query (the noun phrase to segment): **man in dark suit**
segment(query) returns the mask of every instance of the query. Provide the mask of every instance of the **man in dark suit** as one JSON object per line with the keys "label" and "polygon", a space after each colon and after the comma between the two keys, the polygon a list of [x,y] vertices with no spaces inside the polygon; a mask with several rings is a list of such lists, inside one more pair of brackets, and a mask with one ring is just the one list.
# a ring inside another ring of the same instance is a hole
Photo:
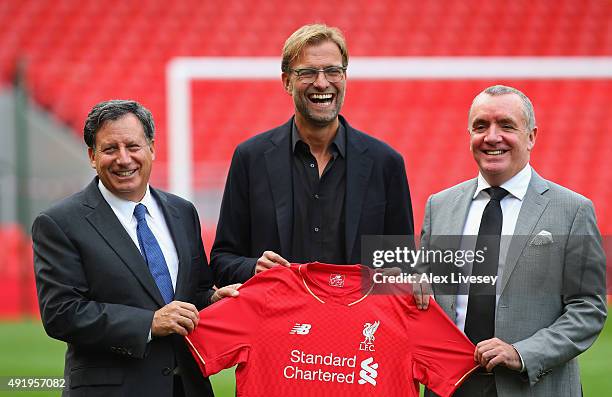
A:
{"label": "man in dark suit", "polygon": [[65,199],[39,215],[34,223],[32,232],[37,289],[43,325],[49,335],[68,344],[65,360],[66,396],[200,396],[213,394],[209,381],[201,375],[182,338],[194,329],[198,321],[198,310],[224,296],[238,295],[234,285],[213,292],[212,277],[202,243],[198,216],[193,204],[178,197],[149,187],[148,182],[154,157],[154,126],[151,113],[137,102],[114,100],[97,104],[89,114],[84,129],[84,136],[92,166],[99,174],[83,191]]}
{"label": "man in dark suit", "polygon": [[211,255],[211,263],[218,285],[243,282],[255,274],[275,266],[314,261],[341,264],[361,262],[361,235],[410,235],[414,233],[410,195],[402,156],[388,145],[351,127],[339,113],[344,100],[348,54],[344,38],[338,29],[319,24],[302,26],[288,38],[284,45],[281,69],[284,88],[294,101],[295,115],[286,124],[256,136],[239,145],[235,151],[226,184],[216,236]]}

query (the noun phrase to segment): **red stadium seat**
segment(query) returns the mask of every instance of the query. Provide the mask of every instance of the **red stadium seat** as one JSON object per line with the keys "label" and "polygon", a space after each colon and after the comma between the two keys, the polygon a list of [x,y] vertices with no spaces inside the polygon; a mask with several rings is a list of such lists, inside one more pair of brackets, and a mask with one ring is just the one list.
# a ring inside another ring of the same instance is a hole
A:
{"label": "red stadium seat", "polygon": [[25,315],[32,316],[38,316],[38,309],[36,301],[36,295],[32,262],[32,254],[31,243],[21,230],[19,226],[11,224],[0,225],[0,252],[2,252],[2,261],[0,261],[0,318],[17,318]]}
{"label": "red stadium seat", "polygon": [[[93,0],[64,0],[56,3],[31,0],[7,0],[0,5],[0,84],[9,85],[17,58],[28,59],[28,82],[33,99],[70,125],[79,136],[84,118],[95,101],[111,98],[135,98],[149,107],[155,116],[158,133],[156,141],[158,168],[167,161],[165,66],[175,56],[279,56],[285,37],[300,25],[318,20],[345,30],[352,56],[608,56],[612,54],[610,28],[612,2],[596,0],[574,1],[523,0],[507,1],[454,0],[435,2],[389,0],[374,2],[366,0],[342,1],[342,12],[332,12],[329,1],[294,2],[250,2],[242,0],[210,1],[110,0],[103,3]],[[353,125],[381,137],[404,154],[411,183],[417,226],[427,195],[475,173],[465,134],[466,113],[472,96],[492,81],[477,80],[376,82],[350,81],[344,112]],[[612,83],[608,80],[505,81],[525,90],[535,102],[540,134],[532,162],[546,176],[592,197],[598,210],[600,225],[605,234],[612,232],[611,170],[600,165],[610,158],[612,114],[607,108],[612,101]],[[202,81],[193,83],[194,160],[198,167],[210,163],[228,163],[235,145],[253,134],[285,121],[291,113],[291,100],[282,90],[279,81]],[[167,186],[167,172],[156,172],[158,182]]]}

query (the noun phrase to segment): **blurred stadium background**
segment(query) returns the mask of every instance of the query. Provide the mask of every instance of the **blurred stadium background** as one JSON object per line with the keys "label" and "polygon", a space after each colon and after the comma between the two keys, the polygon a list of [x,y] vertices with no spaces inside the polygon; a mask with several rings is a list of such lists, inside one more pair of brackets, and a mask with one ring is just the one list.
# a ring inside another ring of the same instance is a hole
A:
{"label": "blurred stadium background", "polygon": [[[608,0],[377,0],[304,1],[191,0],[0,0],[0,376],[61,375],[63,344],[47,339],[38,321],[29,231],[33,216],[53,202],[80,189],[92,178],[82,137],[82,126],[87,112],[97,102],[112,98],[132,98],[152,110],[157,126],[157,157],[151,184],[166,190],[170,186],[168,149],[170,145],[167,83],[167,64],[177,57],[277,57],[280,76],[280,54],[285,38],[303,23],[321,22],[340,27],[346,35],[351,57],[528,57],[533,61],[563,57],[578,59],[596,57],[609,66],[612,58],[612,2]],[[349,61],[348,93],[343,112],[353,126],[384,139],[404,155],[412,194],[415,222],[419,228],[427,195],[475,175],[466,137],[466,112],[474,95],[489,84],[502,83],[517,87],[529,95],[534,103],[540,133],[531,163],[544,176],[593,199],[602,235],[612,234],[612,70],[602,76],[491,78],[352,79]],[[198,79],[190,83],[193,179],[190,187],[201,217],[207,250],[213,240],[223,186],[232,152],[238,142],[289,119],[293,104],[276,79]],[[612,391],[611,369],[612,333],[609,325],[597,343],[581,360],[586,396],[606,396]],[[215,383],[220,396],[231,396],[231,375],[225,374]]]}

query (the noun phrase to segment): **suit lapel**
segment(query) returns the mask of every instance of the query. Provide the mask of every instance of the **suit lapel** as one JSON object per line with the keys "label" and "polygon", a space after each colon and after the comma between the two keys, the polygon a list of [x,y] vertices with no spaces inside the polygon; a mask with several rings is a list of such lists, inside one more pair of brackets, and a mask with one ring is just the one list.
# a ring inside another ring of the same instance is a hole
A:
{"label": "suit lapel", "polygon": [[191,272],[191,259],[189,246],[187,245],[188,239],[184,228],[180,225],[188,220],[182,220],[175,207],[169,203],[165,195],[161,194],[156,190],[151,188],[152,195],[156,200],[162,210],[164,217],[172,238],[178,257],[178,271],[175,292],[175,300],[188,301],[189,297],[184,293],[184,289],[188,282],[187,278]]}
{"label": "suit lapel", "polygon": [[272,147],[264,153],[266,167],[271,188],[274,204],[281,251],[281,256],[288,255],[290,247],[290,239],[292,232],[293,203],[292,196],[293,189],[292,184],[292,170],[290,144],[291,129],[293,120],[292,118],[289,122],[279,128],[275,134],[271,137]]}
{"label": "suit lapel", "polygon": [[98,178],[95,178],[93,182],[86,188],[86,200],[83,204],[92,209],[92,212],[86,216],[87,220],[114,251],[140,282],[147,293],[161,306],[165,305],[164,301],[152,276],[139,250],[133,243],[132,239],[121,224],[108,204],[103,198],[97,187]]}
{"label": "suit lapel", "polygon": [[[466,184],[462,189],[460,193],[455,196],[454,201],[449,207],[449,213],[443,218],[448,220],[446,224],[447,230],[444,231],[444,235],[453,236],[460,236],[463,234],[463,230],[467,217],[469,209],[473,199],[474,193],[477,187],[477,179],[473,179],[470,183]],[[459,245],[459,239],[456,239]]]}
{"label": "suit lapel", "polygon": [[[433,247],[454,250],[460,249],[461,245],[461,238],[468,213],[477,185],[477,180],[473,179],[462,186],[461,190],[454,196],[450,205],[441,207],[441,211],[448,211],[437,215],[437,218],[443,220],[440,226],[440,231],[429,238],[441,238],[440,242],[430,241],[430,247]],[[439,294],[436,298],[447,313],[454,321],[456,316],[455,309],[458,285],[449,285],[443,294]],[[439,274],[447,274],[456,270],[452,264],[451,269],[447,268],[440,269]]]}
{"label": "suit lapel", "polygon": [[367,146],[361,140],[359,134],[342,119],[345,125],[347,136],[346,188],[345,222],[346,258],[348,262],[352,256],[351,254],[358,234],[358,229],[373,162],[371,158],[366,156]]}
{"label": "suit lapel", "polygon": [[519,213],[513,236],[510,242],[503,272],[500,293],[502,293],[526,245],[531,234],[549,202],[549,199],[541,195],[549,188],[546,181],[542,178],[532,169],[532,176]]}

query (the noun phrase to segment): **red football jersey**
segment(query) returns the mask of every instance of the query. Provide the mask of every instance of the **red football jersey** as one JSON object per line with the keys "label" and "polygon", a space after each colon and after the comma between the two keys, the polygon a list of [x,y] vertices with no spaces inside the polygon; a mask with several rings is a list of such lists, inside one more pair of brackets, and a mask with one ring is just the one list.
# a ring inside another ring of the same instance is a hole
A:
{"label": "red football jersey", "polygon": [[409,290],[372,283],[372,270],[359,265],[332,265],[313,263],[271,269],[255,276],[240,287],[240,297],[223,299],[200,312],[200,321],[196,329],[186,338],[191,350],[206,377],[237,364],[236,376],[237,396],[419,396],[417,380],[441,396],[449,396],[477,365],[473,360],[474,346],[464,334],[458,330],[435,302],[431,301],[429,310],[419,311]]}

